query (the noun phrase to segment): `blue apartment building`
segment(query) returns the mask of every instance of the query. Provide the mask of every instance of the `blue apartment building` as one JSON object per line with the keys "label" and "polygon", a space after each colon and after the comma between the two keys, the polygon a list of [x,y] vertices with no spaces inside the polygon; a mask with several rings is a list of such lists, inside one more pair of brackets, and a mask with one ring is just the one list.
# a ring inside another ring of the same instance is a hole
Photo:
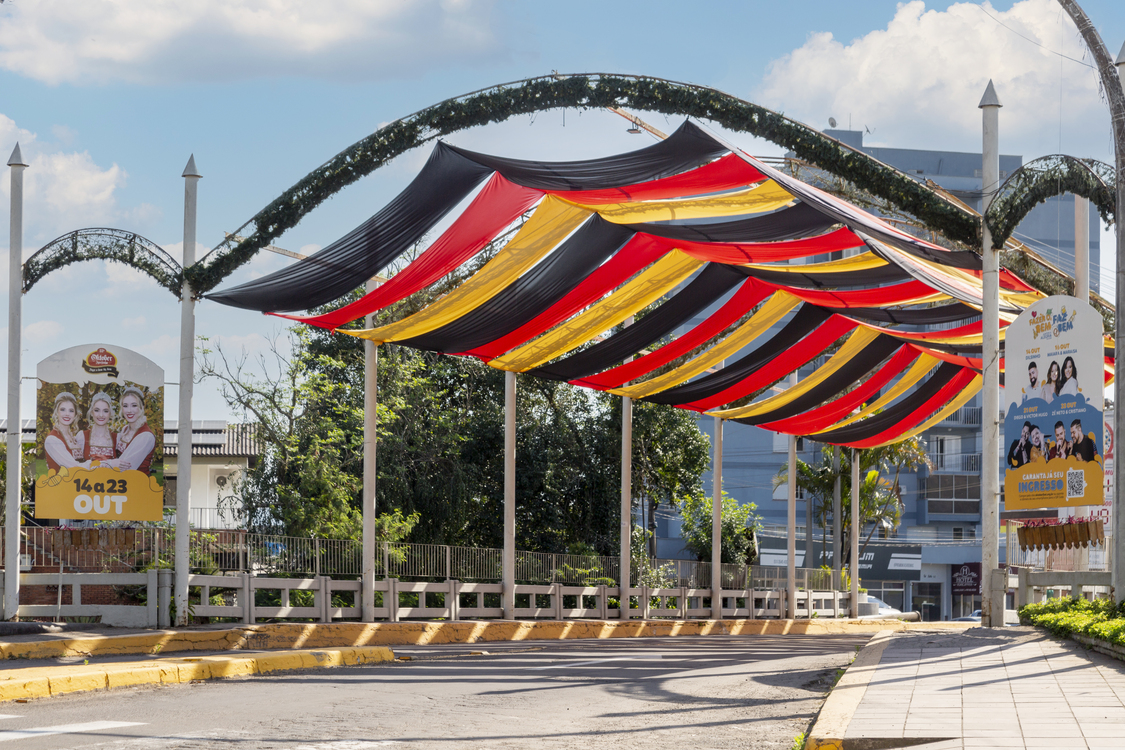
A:
{"label": "blue apartment building", "polygon": [[[875,546],[889,537],[921,549],[921,570],[908,577],[917,580],[892,580],[903,577],[885,573],[886,581],[866,575],[861,580],[870,593],[905,611],[918,609],[927,621],[960,617],[980,607],[980,596],[954,594],[955,575],[965,566],[981,562],[981,400],[979,396],[923,435],[933,468],[901,476],[903,507],[900,527],[896,530],[877,530],[872,537]],[[724,428],[723,489],[741,503],[755,502],[767,534],[776,537],[786,534],[787,488],[773,489],[774,477],[787,461],[788,437],[757,427],[727,423]],[[864,146],[862,131],[828,130],[824,132],[920,180],[931,180],[979,210],[981,197],[981,154]],[[1074,275],[1074,197],[1067,194],[1037,206],[1018,228],[1015,237],[1067,273]],[[679,536],[679,520],[674,509],[662,504],[655,515],[658,558],[690,558]],[[1090,221],[1091,289],[1100,292],[1100,224],[1095,210]],[[806,514],[805,502],[797,500],[798,566],[820,567],[804,563],[801,553]],[[809,440],[798,440],[798,458],[808,462],[817,461],[821,445]],[[1022,165],[1021,156],[1002,155],[999,160],[1002,180]],[[698,428],[713,438],[714,419],[701,416]],[[710,313],[710,309],[684,327],[686,331]],[[704,476],[705,491],[711,493],[712,476]],[[802,379],[813,372],[811,365],[800,372]],[[1000,545],[1001,562],[1005,559],[1004,544]]]}

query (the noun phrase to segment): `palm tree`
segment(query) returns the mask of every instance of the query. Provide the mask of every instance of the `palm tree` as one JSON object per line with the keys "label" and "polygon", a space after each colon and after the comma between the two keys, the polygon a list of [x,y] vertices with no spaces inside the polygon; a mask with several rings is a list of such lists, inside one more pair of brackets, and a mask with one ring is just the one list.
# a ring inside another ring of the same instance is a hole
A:
{"label": "palm tree", "polygon": [[[859,534],[870,524],[870,529],[863,540],[860,552],[861,557],[877,528],[897,529],[901,519],[903,506],[900,479],[902,473],[930,465],[922,439],[914,437],[892,445],[859,451],[861,483],[860,490],[860,513]],[[826,528],[832,505],[834,484],[838,475],[841,483],[841,526],[843,535],[841,557],[844,562],[848,562],[852,529],[851,508],[851,451],[841,450],[839,470],[833,470],[833,446],[826,445],[821,450],[817,463],[810,464],[798,459],[796,484],[810,502],[814,502],[814,514],[822,530]],[[784,464],[774,480],[775,487],[788,483],[788,467]]]}

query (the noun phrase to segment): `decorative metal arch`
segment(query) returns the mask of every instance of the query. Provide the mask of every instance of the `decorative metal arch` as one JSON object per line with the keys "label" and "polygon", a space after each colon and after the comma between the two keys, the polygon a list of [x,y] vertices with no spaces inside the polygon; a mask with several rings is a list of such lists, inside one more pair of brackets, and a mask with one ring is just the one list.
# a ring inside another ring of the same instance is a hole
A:
{"label": "decorative metal arch", "polygon": [[182,286],[183,272],[181,265],[159,245],[135,233],[111,228],[88,228],[70,232],[51,241],[34,253],[23,265],[23,293],[27,292],[40,280],[50,272],[79,261],[101,259],[122,263],[146,273],[179,298]]}
{"label": "decorative metal arch", "polygon": [[1000,187],[986,215],[986,220],[991,231],[995,248],[1002,247],[1018,225],[1035,206],[1054,196],[1071,193],[1086,197],[1096,206],[1103,220],[1110,224],[1114,223],[1116,202],[1116,182],[1113,166],[1098,161],[1057,154],[1032,160],[1011,174]]}
{"label": "decorative metal arch", "polygon": [[750,133],[792,150],[796,156],[885,200],[954,241],[976,246],[980,238],[979,217],[901,172],[810,127],[771,110],[711,88],[650,77],[603,74],[552,75],[506,83],[443,101],[389,124],[349,147],[296,183],[185,272],[196,295],[209,291],[327,198],[406,151],[453,132],[530,113],[562,107],[586,109],[614,106],[711,120],[730,130]]}

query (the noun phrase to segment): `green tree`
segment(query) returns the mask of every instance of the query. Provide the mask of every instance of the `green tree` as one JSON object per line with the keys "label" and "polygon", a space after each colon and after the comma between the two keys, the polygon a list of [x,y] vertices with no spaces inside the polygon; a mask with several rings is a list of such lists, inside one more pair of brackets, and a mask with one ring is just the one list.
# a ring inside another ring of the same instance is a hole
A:
{"label": "green tree", "polygon": [[[751,563],[755,557],[754,535],[760,525],[760,517],[755,514],[756,506],[752,501],[741,505],[736,500],[723,491],[721,510],[721,546],[720,555],[722,563]],[[682,518],[681,534],[686,548],[701,561],[710,562],[712,553],[712,535],[713,499],[700,493],[680,497],[675,501]]]}
{"label": "green tree", "polygon": [[[861,556],[878,527],[894,530],[900,525],[903,508],[900,475],[930,465],[922,438],[915,437],[890,445],[858,451],[861,482],[860,489],[860,512]],[[814,503],[814,516],[823,530],[831,518],[835,478],[839,476],[841,484],[841,526],[844,539],[841,560],[847,562],[850,556],[852,527],[851,504],[852,450],[842,448],[838,473],[833,467],[833,446],[822,446],[816,462],[810,464],[798,458],[796,483],[809,501]],[[774,487],[788,484],[788,466],[783,465],[774,480]]]}

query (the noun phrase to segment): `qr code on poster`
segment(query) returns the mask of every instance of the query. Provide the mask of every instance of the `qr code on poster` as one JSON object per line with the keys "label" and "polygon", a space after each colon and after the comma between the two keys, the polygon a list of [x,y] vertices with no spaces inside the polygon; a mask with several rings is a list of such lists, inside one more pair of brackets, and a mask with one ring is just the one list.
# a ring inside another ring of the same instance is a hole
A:
{"label": "qr code on poster", "polygon": [[1066,498],[1069,500],[1084,497],[1086,485],[1084,471],[1080,469],[1069,469],[1066,475]]}

